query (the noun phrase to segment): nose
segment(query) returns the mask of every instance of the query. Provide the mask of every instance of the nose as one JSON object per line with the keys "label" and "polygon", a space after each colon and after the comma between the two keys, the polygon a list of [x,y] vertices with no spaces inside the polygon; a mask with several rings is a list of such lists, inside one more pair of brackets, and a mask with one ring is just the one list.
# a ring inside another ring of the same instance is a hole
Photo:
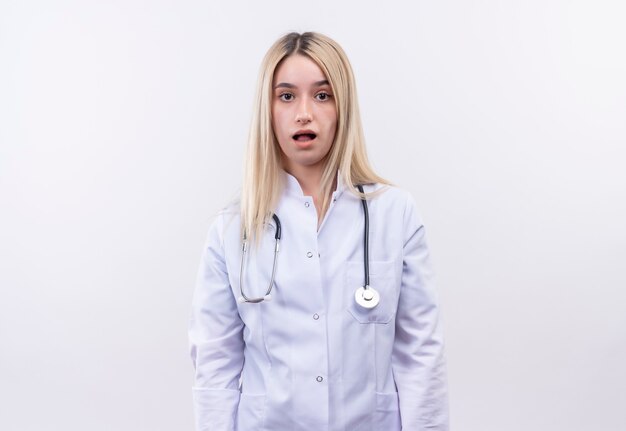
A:
{"label": "nose", "polygon": [[305,100],[303,100],[299,103],[296,115],[296,119],[295,119],[297,123],[306,124],[312,121],[312,115],[309,103]]}

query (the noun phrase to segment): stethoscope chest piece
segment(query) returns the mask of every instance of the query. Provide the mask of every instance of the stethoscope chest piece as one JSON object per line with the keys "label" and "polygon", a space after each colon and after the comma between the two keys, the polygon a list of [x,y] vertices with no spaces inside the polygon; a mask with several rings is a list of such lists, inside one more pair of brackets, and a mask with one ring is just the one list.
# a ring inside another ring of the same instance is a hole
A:
{"label": "stethoscope chest piece", "polygon": [[362,307],[367,309],[371,309],[375,307],[379,304],[380,299],[380,295],[376,290],[369,286],[367,288],[363,287],[358,288],[355,293],[355,299],[358,305]]}

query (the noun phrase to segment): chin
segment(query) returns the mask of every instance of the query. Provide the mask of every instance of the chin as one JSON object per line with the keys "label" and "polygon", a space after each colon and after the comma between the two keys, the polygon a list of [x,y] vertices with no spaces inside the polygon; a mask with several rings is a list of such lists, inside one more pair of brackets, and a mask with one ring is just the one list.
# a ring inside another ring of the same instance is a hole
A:
{"label": "chin", "polygon": [[321,160],[316,158],[317,159],[308,159],[295,161],[294,159],[293,163],[295,164],[306,167],[311,167],[315,166],[319,164]]}
{"label": "chin", "polygon": [[286,157],[287,160],[285,160],[286,164],[291,166],[308,167],[312,167],[320,164],[323,158],[317,157]]}

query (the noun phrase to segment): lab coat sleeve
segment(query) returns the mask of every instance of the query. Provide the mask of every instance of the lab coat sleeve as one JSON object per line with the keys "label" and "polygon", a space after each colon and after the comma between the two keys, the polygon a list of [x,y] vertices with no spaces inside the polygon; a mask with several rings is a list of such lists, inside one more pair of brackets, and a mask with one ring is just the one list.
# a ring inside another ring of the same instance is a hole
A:
{"label": "lab coat sleeve", "polygon": [[396,331],[392,359],[392,367],[398,393],[403,431],[448,431],[448,405],[446,369],[441,326],[428,249],[425,238],[424,227],[417,212],[415,201],[409,194],[404,215],[404,236],[402,280],[396,319]]}
{"label": "lab coat sleeve", "polygon": [[189,342],[191,356],[195,370],[193,396],[196,431],[234,431],[236,426],[236,415],[240,397],[239,380],[244,360],[243,323],[238,313],[237,304],[231,289],[225,262],[223,238],[223,216],[219,216],[210,228],[203,251],[192,301],[192,309],[189,326]]}

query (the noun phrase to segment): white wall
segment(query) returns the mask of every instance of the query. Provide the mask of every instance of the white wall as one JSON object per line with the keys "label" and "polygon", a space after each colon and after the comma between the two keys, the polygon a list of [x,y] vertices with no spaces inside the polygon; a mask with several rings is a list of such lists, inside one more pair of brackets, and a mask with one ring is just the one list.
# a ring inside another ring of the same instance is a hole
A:
{"label": "white wall", "polygon": [[626,350],[626,82],[626,6],[619,0],[339,2],[68,1],[0,0],[0,429],[9,431],[56,430],[192,430],[191,365],[187,349],[186,328],[195,273],[210,216],[238,190],[256,72],[265,49],[285,31],[318,30],[342,43],[355,68],[371,159],[382,175],[415,193],[426,220],[444,306],[450,379],[452,425],[454,431],[625,430]]}

